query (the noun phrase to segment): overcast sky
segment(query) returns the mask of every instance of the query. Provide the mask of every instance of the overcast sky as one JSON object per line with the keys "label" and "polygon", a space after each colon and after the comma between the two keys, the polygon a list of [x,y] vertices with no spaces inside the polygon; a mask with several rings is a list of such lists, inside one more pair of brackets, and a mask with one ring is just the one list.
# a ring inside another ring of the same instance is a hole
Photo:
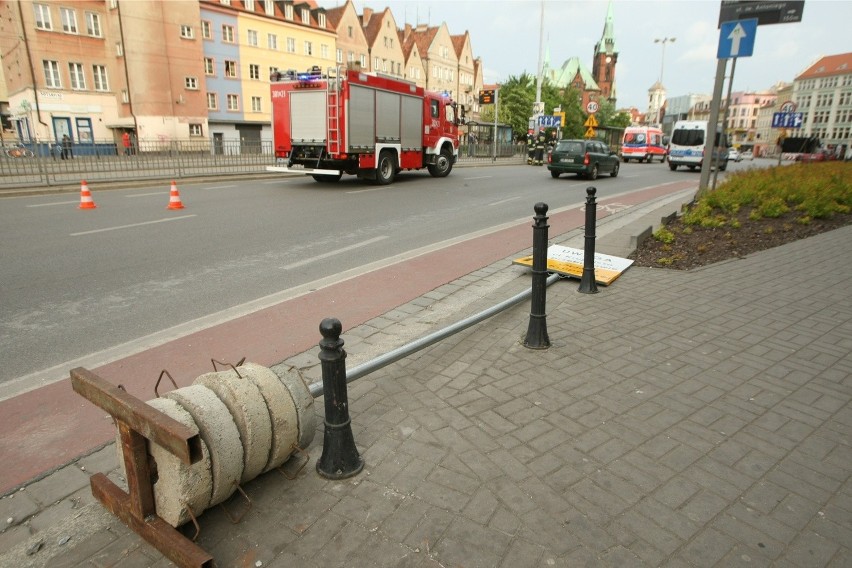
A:
{"label": "overcast sky", "polygon": [[[659,78],[663,66],[662,81],[669,97],[693,93],[712,94],[719,41],[720,0],[614,0],[614,31],[619,56],[616,71],[617,106],[647,109],[648,90]],[[485,83],[496,83],[525,72],[535,75],[538,69],[542,0],[354,0],[359,14],[365,6],[378,11],[390,6],[398,25],[424,23],[435,26],[445,21],[452,35],[470,32],[474,55],[483,58]],[[767,89],[779,81],[790,82],[821,56],[852,52],[852,0],[805,0],[802,22],[758,26],[753,56],[738,58],[733,87],[735,91]],[[544,47],[550,53],[551,66],[558,67],[575,55],[591,70],[594,45],[601,38],[609,0],[545,0],[544,5]],[[318,0],[321,6],[332,7],[344,4],[342,0]],[[675,38],[674,42],[665,42],[665,59],[663,63],[663,46],[654,39]]]}

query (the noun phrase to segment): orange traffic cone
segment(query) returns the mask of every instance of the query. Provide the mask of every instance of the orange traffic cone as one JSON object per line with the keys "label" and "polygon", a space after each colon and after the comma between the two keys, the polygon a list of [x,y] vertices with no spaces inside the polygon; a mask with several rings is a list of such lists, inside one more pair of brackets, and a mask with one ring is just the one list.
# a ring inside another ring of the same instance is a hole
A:
{"label": "orange traffic cone", "polygon": [[89,189],[86,181],[82,179],[81,184],[81,199],[78,209],[94,209],[97,207],[93,200]]}
{"label": "orange traffic cone", "polygon": [[171,185],[169,205],[168,204],[167,209],[183,209],[184,206],[181,201],[179,193],[175,181],[171,181]]}

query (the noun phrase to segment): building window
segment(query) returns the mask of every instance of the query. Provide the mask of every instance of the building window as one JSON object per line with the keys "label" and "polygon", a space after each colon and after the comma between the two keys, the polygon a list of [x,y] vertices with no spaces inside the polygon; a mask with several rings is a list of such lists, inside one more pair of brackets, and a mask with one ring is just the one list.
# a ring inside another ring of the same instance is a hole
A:
{"label": "building window", "polygon": [[227,94],[227,110],[232,111],[239,111],[239,96],[235,94]]}
{"label": "building window", "polygon": [[279,68],[278,67],[270,66],[269,69],[269,75],[267,76],[271,77],[273,74],[278,72],[279,70]]}
{"label": "building window", "polygon": [[259,65],[255,64],[250,64],[249,67],[249,73],[250,79],[258,80],[260,77]]}
{"label": "building window", "polygon": [[93,77],[94,89],[97,91],[105,92],[109,90],[106,67],[102,65],[93,65],[92,69],[93,71]]}
{"label": "building window", "polygon": [[180,25],[180,37],[187,39],[194,39],[194,33],[193,28],[189,25]]}
{"label": "building window", "polygon": [[278,48],[277,35],[273,34],[268,34],[268,48],[272,50],[277,50]]}
{"label": "building window", "polygon": [[255,30],[247,30],[247,45],[257,47],[258,45],[258,32]]}
{"label": "building window", "polygon": [[251,96],[251,102],[252,112],[262,112],[262,101],[261,97],[257,96]]}
{"label": "building window", "polygon": [[127,104],[130,100],[128,91],[124,88],[121,92],[122,100],[123,103]]}
{"label": "building window", "polygon": [[348,37],[352,38],[353,36],[353,28],[352,26],[348,26]]}
{"label": "building window", "polygon": [[85,76],[83,70],[83,65],[80,63],[69,63],[70,86],[74,90],[86,90]]}
{"label": "building window", "polygon": [[294,9],[292,5],[290,4],[285,4],[284,10],[285,14],[285,18],[289,20],[293,20],[294,18]]}
{"label": "building window", "polygon": [[189,124],[189,133],[190,137],[199,137],[203,136],[203,130],[201,124]]}
{"label": "building window", "polygon": [[310,24],[310,10],[306,8],[301,9],[301,17],[302,23],[306,24]]}
{"label": "building window", "polygon": [[59,71],[59,66],[57,61],[43,60],[43,66],[45,78],[45,83],[48,88],[61,88],[61,81]]}
{"label": "building window", "polygon": [[207,93],[207,106],[208,110],[218,110],[218,98],[216,93]]}
{"label": "building window", "polygon": [[92,12],[86,12],[87,30],[88,35],[95,37],[102,37],[101,25],[100,20],[100,15],[96,13]]}
{"label": "building window", "polygon": [[254,12],[255,10],[254,0],[244,0],[244,6],[247,11],[249,11]]}
{"label": "building window", "polygon": [[329,49],[328,45],[322,43],[321,48],[321,58],[326,59],[330,58],[329,57]]}
{"label": "building window", "polygon": [[209,57],[204,57],[204,65],[205,75],[210,76],[215,76],[215,66],[214,59]]}
{"label": "building window", "polygon": [[295,53],[296,49],[295,48],[295,38],[291,37],[287,37],[287,51],[290,53]]}
{"label": "building window", "polygon": [[201,27],[202,37],[205,39],[212,39],[212,32],[211,23],[208,21],[201,21]]}
{"label": "building window", "polygon": [[264,6],[266,15],[273,16],[275,15],[274,10],[274,5],[272,0],[265,0],[264,2]]}
{"label": "building window", "polygon": [[237,78],[237,61],[227,60],[224,63],[224,73],[225,77],[232,78]]}
{"label": "building window", "polygon": [[185,85],[186,89],[193,90],[197,90],[198,88],[198,81],[196,77],[188,76],[186,77],[185,78]]}
{"label": "building window", "polygon": [[36,27],[36,28],[43,30],[52,30],[52,23],[49,5],[33,3]]}
{"label": "building window", "polygon": [[360,56],[360,63],[363,68],[366,68],[367,64],[367,56],[363,54],[361,55]]}
{"label": "building window", "polygon": [[308,41],[304,41],[304,54],[307,55],[312,55],[312,42]]}
{"label": "building window", "polygon": [[120,41],[115,44],[116,50],[116,55],[121,58],[124,54],[123,49],[123,45]]}
{"label": "building window", "polygon": [[76,34],[78,33],[76,17],[76,11],[69,8],[61,7],[60,10],[63,32],[72,34]]}
{"label": "building window", "polygon": [[326,23],[326,15],[323,13],[319,13],[318,16],[318,24],[320,28],[326,28],[327,24]]}
{"label": "building window", "polygon": [[234,27],[229,25],[222,25],[222,34],[223,36],[222,41],[228,43],[234,43]]}

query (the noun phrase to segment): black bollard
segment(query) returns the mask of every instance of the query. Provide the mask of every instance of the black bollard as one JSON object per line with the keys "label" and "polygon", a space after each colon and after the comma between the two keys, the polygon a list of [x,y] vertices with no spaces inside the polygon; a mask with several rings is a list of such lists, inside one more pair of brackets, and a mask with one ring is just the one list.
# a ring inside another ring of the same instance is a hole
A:
{"label": "black bollard", "polygon": [[364,468],[364,462],[355,445],[349,414],[345,363],[346,353],[343,349],[344,341],[340,339],[342,328],[341,322],[334,318],[326,318],[321,323],[319,328],[323,338],[319,344],[321,350],[319,356],[321,362],[325,412],[324,435],[322,455],[316,465],[317,474],[329,479],[344,479],[358,474]]}
{"label": "black bollard", "polygon": [[598,293],[595,277],[594,267],[596,218],[596,202],[595,197],[596,191],[596,187],[587,187],[585,226],[584,266],[580,284],[578,291],[582,293]]}
{"label": "black bollard", "polygon": [[547,251],[548,243],[547,204],[540,202],[534,205],[535,215],[533,229],[533,256],[531,294],[531,309],[529,325],[526,337],[523,342],[524,347],[535,349],[547,349],[550,345],[547,329],[545,307],[546,309]]}

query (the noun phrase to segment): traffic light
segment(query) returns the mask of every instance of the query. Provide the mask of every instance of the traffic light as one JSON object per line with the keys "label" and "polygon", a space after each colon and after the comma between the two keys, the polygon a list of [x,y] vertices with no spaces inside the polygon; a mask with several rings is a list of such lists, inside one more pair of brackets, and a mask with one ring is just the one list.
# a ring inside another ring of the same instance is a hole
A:
{"label": "traffic light", "polygon": [[495,91],[492,89],[488,90],[480,90],[479,95],[479,104],[494,104],[494,99]]}

